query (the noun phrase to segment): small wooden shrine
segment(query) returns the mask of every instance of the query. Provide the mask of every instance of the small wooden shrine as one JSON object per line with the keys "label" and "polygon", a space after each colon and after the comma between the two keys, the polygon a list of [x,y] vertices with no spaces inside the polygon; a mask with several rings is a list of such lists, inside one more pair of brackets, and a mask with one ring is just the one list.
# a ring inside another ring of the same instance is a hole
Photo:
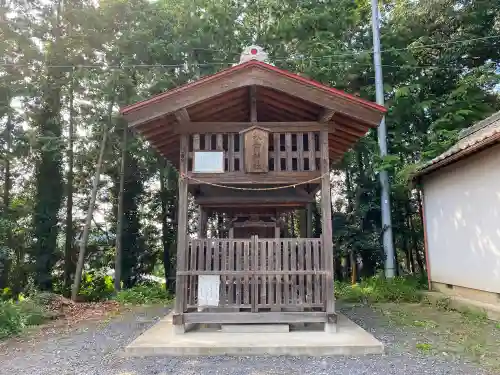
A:
{"label": "small wooden shrine", "polygon": [[[149,141],[150,145],[177,167],[179,174],[179,196],[176,289],[176,298],[173,322],[181,332],[187,326],[195,323],[244,324],[322,322],[328,331],[334,331],[336,320],[333,284],[333,255],[330,180],[329,167],[332,162],[340,160],[345,152],[370,129],[378,126],[385,111],[383,107],[283,70],[265,62],[265,53],[258,47],[248,47],[242,55],[240,64],[122,109],[122,113],[132,128]],[[310,215],[304,238],[282,238],[280,215],[291,210],[308,209],[319,191],[321,194],[322,236],[312,239]],[[212,212],[222,212],[232,220],[227,238],[207,238],[206,221]],[[198,238],[188,238],[188,193],[200,208]]]}

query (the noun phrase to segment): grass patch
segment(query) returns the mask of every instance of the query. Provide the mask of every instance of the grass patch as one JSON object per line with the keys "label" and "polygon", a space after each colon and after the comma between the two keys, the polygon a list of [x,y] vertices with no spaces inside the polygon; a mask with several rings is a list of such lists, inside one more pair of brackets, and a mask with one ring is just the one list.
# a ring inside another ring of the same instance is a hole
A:
{"label": "grass patch", "polygon": [[115,300],[122,304],[141,305],[167,304],[172,301],[172,296],[166,289],[165,284],[153,283],[143,283],[128,289],[125,289],[116,294]]}
{"label": "grass patch", "polygon": [[422,278],[410,277],[397,277],[390,279],[386,279],[382,276],[376,276],[364,279],[358,283],[353,285],[346,283],[335,282],[335,294],[337,299],[347,302],[362,303],[399,302],[418,302],[422,300],[422,295],[421,291],[423,287]]}
{"label": "grass patch", "polygon": [[432,345],[428,343],[417,343],[416,346],[417,349],[421,351],[427,352],[431,351],[432,347]]}
{"label": "grass patch", "polygon": [[393,324],[407,327],[421,337],[423,341],[416,344],[416,349],[422,352],[430,352],[465,358],[500,372],[500,330],[494,328],[500,324],[488,320],[485,314],[472,311],[460,312],[424,303],[381,303],[374,305],[374,308],[383,314]]}
{"label": "grass patch", "polygon": [[54,318],[54,315],[45,308],[34,301],[30,299],[25,299],[17,302],[11,301],[4,301],[0,302],[0,339],[4,339],[12,336],[21,334],[27,327],[40,325],[49,320]]}

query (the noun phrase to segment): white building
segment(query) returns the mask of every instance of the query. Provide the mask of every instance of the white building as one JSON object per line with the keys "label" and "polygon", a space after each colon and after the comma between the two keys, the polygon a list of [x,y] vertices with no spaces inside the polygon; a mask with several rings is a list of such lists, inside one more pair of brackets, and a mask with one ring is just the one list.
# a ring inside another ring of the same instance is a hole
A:
{"label": "white building", "polygon": [[419,172],[419,179],[423,188],[423,201],[424,225],[430,281],[434,290],[492,304],[500,304],[500,111],[490,117],[463,131],[457,144],[441,155],[426,164]]}

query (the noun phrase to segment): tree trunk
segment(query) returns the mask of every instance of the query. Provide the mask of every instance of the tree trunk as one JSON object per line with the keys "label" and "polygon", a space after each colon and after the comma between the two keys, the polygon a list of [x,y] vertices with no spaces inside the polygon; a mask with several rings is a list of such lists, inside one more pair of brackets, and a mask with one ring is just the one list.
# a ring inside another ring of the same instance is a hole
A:
{"label": "tree trunk", "polygon": [[[416,260],[420,270],[420,272],[422,275],[426,272],[430,272],[426,269],[425,265],[425,259],[423,259],[425,256],[425,247],[426,245],[424,241],[424,249],[422,252],[418,250],[418,248],[416,248]],[[422,229],[425,230],[422,204],[422,198],[421,193],[419,189],[417,189],[418,208],[419,214],[420,219],[422,224]],[[422,253],[424,254],[424,257],[422,257]]]}
{"label": "tree trunk", "polygon": [[115,267],[114,284],[115,292],[118,292],[121,288],[121,279],[122,257],[122,252],[124,217],[124,201],[123,203],[124,195],[125,173],[126,164],[128,128],[127,124],[124,124],[122,144],[122,150],[120,172],[120,179],[118,197],[117,223],[116,240]]}
{"label": "tree trunk", "polygon": [[52,28],[51,32],[53,39],[47,49],[47,69],[39,112],[36,120],[40,133],[40,140],[42,144],[36,166],[36,188],[33,221],[33,231],[35,240],[32,249],[34,257],[33,267],[34,271],[34,285],[41,291],[52,291],[53,279],[53,269],[59,258],[57,251],[57,246],[59,227],[59,214],[64,194],[64,185],[62,167],[62,154],[59,146],[46,141],[48,139],[58,140],[62,138],[61,117],[61,97],[62,87],[65,82],[65,72],[57,65],[66,58],[66,47],[62,39],[62,32],[63,28],[61,23],[62,1],[55,1],[52,7]]}
{"label": "tree trunk", "polygon": [[356,284],[357,280],[357,264],[354,253],[352,250],[350,253],[351,275],[351,283],[352,285]]}
{"label": "tree trunk", "polygon": [[[80,241],[80,248],[78,261],[71,296],[73,301],[77,300],[80,287],[82,274],[84,266],[86,248],[88,240],[93,214],[100,177],[102,164],[107,140],[108,130],[108,124],[104,125],[103,134],[100,146],[100,151],[96,167],[90,200],[87,213],[86,220],[81,240]],[[112,111],[114,103],[111,100],[108,109],[109,119],[109,123],[111,123]]]}
{"label": "tree trunk", "polygon": [[[9,112],[7,119],[5,134],[5,144],[6,148],[5,152],[4,171],[5,183],[4,181],[3,201],[5,216],[8,222],[6,230],[6,245],[9,250],[14,250],[12,232],[12,226],[10,210],[11,201],[10,203],[11,183],[11,162],[10,164],[12,145],[12,117],[10,111],[10,105],[8,109]],[[8,286],[9,275],[12,267],[12,260],[10,257],[3,260],[3,266],[0,272],[0,290]],[[10,99],[8,104],[10,104]]]}
{"label": "tree trunk", "polygon": [[69,109],[68,144],[68,149],[67,154],[68,160],[67,187],[66,226],[65,240],[64,263],[64,294],[69,290],[71,283],[71,276],[74,272],[73,255],[73,220],[72,216],[73,204],[73,180],[74,174],[73,170],[74,166],[74,151],[73,149],[74,133],[74,70],[71,77],[71,82],[69,92]]}

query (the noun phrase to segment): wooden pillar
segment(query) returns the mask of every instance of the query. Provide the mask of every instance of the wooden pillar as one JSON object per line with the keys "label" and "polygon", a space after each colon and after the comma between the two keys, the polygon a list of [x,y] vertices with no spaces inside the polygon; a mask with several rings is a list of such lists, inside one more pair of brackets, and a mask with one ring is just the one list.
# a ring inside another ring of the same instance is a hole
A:
{"label": "wooden pillar", "polygon": [[326,281],[325,286],[326,304],[327,322],[325,325],[325,332],[336,332],[336,322],[333,277],[333,251],[332,228],[331,205],[331,196],[330,183],[329,164],[328,131],[322,131],[320,140],[321,148],[321,171],[322,175],[321,184],[321,202],[322,224],[323,259],[326,272]]}
{"label": "wooden pillar", "polygon": [[303,238],[307,238],[307,212],[306,208],[301,208],[299,211],[299,219],[300,233],[300,237]]}
{"label": "wooden pillar", "polygon": [[232,222],[230,225],[228,237],[231,239],[235,238],[234,237],[234,228]]}
{"label": "wooden pillar", "polygon": [[178,213],[177,258],[176,291],[173,322],[176,333],[184,333],[185,327],[183,320],[183,315],[186,303],[185,298],[186,287],[187,285],[185,277],[178,274],[179,271],[187,271],[186,266],[187,240],[188,208],[188,181],[184,174],[187,172],[187,163],[188,141],[187,135],[181,135],[180,144],[179,190]]}
{"label": "wooden pillar", "polygon": [[199,208],[198,223],[198,237],[199,239],[206,238],[207,236],[207,226],[208,216],[206,210],[204,209],[200,206]]}
{"label": "wooden pillar", "polygon": [[312,222],[313,214],[312,207],[312,203],[309,203],[306,208],[306,234],[307,238],[312,238]]}

